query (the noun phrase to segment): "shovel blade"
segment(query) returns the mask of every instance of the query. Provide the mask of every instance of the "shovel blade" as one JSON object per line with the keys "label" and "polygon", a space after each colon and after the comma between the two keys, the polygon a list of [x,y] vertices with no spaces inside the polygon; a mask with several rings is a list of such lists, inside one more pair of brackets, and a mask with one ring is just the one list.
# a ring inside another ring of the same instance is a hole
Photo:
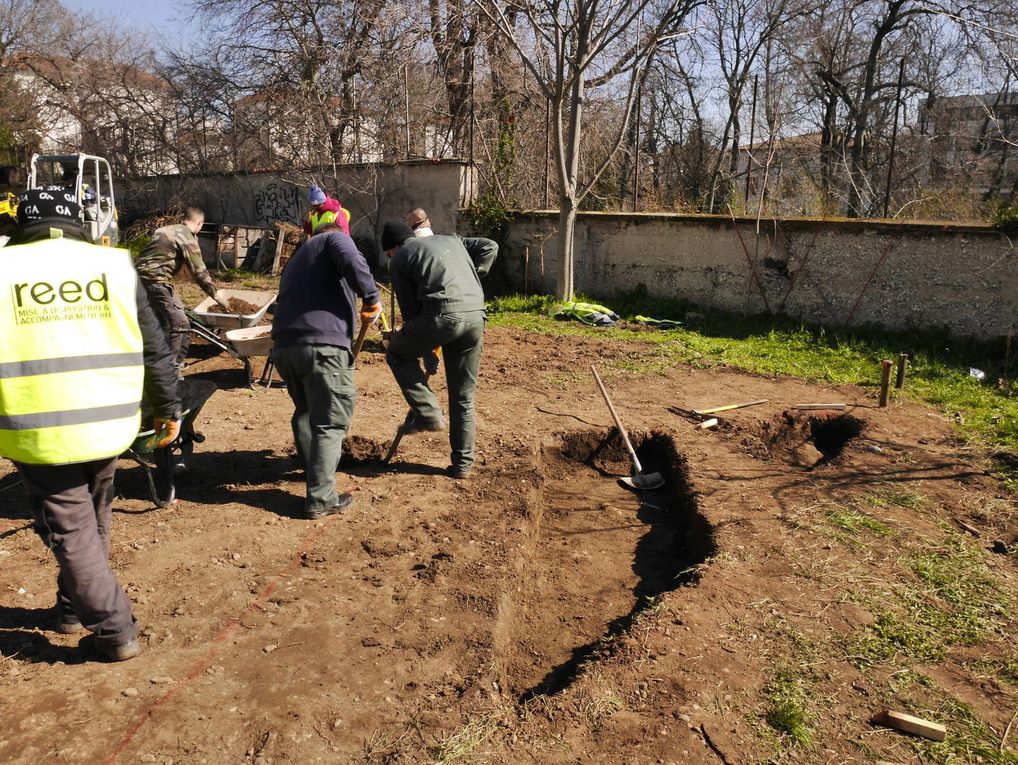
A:
{"label": "shovel blade", "polygon": [[659,472],[647,473],[638,472],[630,477],[624,477],[619,480],[625,485],[640,490],[652,490],[660,488],[665,485],[665,479]]}

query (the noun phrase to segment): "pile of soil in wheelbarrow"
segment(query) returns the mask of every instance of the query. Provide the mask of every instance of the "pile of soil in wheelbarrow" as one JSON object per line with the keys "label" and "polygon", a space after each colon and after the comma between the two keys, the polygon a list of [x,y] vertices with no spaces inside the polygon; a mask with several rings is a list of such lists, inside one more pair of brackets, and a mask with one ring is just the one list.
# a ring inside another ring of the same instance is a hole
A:
{"label": "pile of soil in wheelbarrow", "polygon": [[228,309],[224,309],[225,314],[226,313],[244,316],[250,315],[259,312],[260,307],[244,300],[231,296],[228,300]]}

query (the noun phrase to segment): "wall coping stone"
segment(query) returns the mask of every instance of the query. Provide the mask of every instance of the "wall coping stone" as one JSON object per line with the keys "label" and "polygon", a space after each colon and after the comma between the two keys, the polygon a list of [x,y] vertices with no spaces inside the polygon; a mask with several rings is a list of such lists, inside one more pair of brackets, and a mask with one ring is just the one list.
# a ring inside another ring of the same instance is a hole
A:
{"label": "wall coping stone", "polygon": [[[761,217],[758,222],[772,230],[774,225],[804,230],[877,231],[900,233],[932,234],[955,233],[1006,236],[991,223],[936,221],[900,221],[881,219],[824,218],[816,217]],[[577,219],[617,220],[621,222],[650,222],[655,221],[713,225],[732,224],[732,216],[713,214],[694,214],[651,212],[614,212],[582,211],[577,213]],[[518,219],[530,218],[535,219],[558,218],[558,210],[519,210],[510,213]],[[746,225],[757,225],[756,216],[737,216],[735,222]]]}

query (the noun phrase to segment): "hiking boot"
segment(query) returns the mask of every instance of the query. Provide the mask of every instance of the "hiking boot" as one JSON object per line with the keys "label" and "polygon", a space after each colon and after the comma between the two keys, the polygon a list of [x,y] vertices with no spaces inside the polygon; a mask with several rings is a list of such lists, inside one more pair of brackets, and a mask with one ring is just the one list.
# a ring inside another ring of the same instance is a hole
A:
{"label": "hiking boot", "polygon": [[438,432],[443,431],[447,428],[444,419],[440,416],[435,420],[427,420],[415,415],[413,419],[407,424],[403,426],[403,436],[424,432]]}
{"label": "hiking boot", "polygon": [[142,647],[135,638],[123,643],[113,643],[97,639],[93,634],[84,638],[79,642],[79,646],[110,661],[119,662],[131,659],[139,655],[142,651]]}
{"label": "hiking boot", "polygon": [[73,634],[84,629],[83,625],[73,611],[67,612],[58,604],[56,607],[56,618],[53,630],[61,634]]}
{"label": "hiking boot", "polygon": [[141,646],[135,638],[125,643],[105,645],[97,642],[95,647],[99,653],[109,660],[119,662],[128,660],[137,656],[142,652]]}
{"label": "hiking boot", "polygon": [[471,471],[471,467],[459,467],[450,465],[445,470],[445,475],[453,479],[462,480],[469,478]]}
{"label": "hiking boot", "polygon": [[306,518],[313,520],[317,520],[325,516],[342,513],[352,505],[354,500],[353,496],[348,493],[339,494],[336,502],[332,507],[315,510],[308,510],[305,514]]}
{"label": "hiking boot", "polygon": [[59,614],[53,630],[59,633],[67,635],[74,634],[83,630],[85,626],[73,615],[67,615]]}

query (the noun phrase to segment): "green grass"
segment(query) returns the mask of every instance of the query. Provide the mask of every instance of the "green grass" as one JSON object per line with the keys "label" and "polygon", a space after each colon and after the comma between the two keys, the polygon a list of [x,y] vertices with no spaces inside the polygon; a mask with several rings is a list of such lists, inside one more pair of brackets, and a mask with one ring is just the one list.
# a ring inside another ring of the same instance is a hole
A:
{"label": "green grass", "polygon": [[880,536],[888,536],[893,532],[889,526],[869,516],[852,509],[836,508],[827,512],[828,521],[849,535],[855,537],[865,530]]}
{"label": "green grass", "polygon": [[999,735],[977,718],[969,706],[954,699],[947,699],[936,709],[929,713],[932,718],[941,720],[948,728],[948,736],[944,742],[916,741],[915,748],[924,761],[947,765],[966,765],[970,763],[981,763],[985,765],[1018,765],[1018,757],[1010,747],[1014,745],[1011,740],[1008,750],[1001,751]]}
{"label": "green grass", "polygon": [[857,667],[865,667],[901,656],[927,661],[940,660],[950,646],[974,644],[1002,630],[1010,611],[1012,599],[987,567],[982,552],[956,536],[937,548],[929,547],[910,551],[900,563],[912,576],[913,582],[896,581],[890,591],[871,593],[868,600],[881,606],[875,610],[875,619],[849,646],[850,659]]}
{"label": "green grass", "polygon": [[917,491],[905,488],[903,489],[891,490],[862,494],[861,500],[874,507],[885,507],[894,506],[914,510],[922,510],[928,503],[927,497]]}
{"label": "green grass", "polygon": [[[958,423],[963,436],[1006,450],[1018,451],[1018,384],[1013,379],[1004,391],[969,377],[969,366],[983,368],[989,381],[1005,375],[1004,343],[978,344],[935,333],[892,333],[861,329],[829,330],[774,316],[743,317],[712,310],[692,326],[671,330],[650,330],[624,321],[612,328],[592,328],[573,321],[560,322],[549,317],[556,303],[551,297],[512,295],[493,299],[489,304],[490,321],[496,325],[564,336],[577,336],[624,341],[641,341],[649,345],[644,363],[635,358],[624,364],[637,373],[662,371],[682,363],[702,367],[728,366],[760,374],[788,374],[816,383],[862,385],[876,391],[879,381],[879,359],[896,359],[900,352],[909,353],[909,368],[904,397],[933,406]],[[677,301],[655,300],[631,294],[615,300],[599,300],[626,318],[639,314],[682,320],[691,306]],[[1013,460],[1002,476],[1018,491],[1018,460]],[[1012,377],[1018,376],[1018,352],[1007,370]]]}
{"label": "green grass", "polygon": [[[890,697],[886,700],[896,707],[904,707],[917,716],[943,724],[948,729],[945,741],[935,742],[915,737],[895,739],[897,746],[907,746],[920,761],[948,765],[969,765],[974,762],[989,765],[1018,765],[1018,757],[1013,750],[1013,744],[1010,739],[1006,750],[1001,747],[1002,730],[996,731],[979,719],[968,705],[954,698],[927,676],[914,672],[903,672],[889,678],[887,687]],[[900,754],[875,754],[881,759],[901,760]]]}
{"label": "green grass", "polygon": [[1012,686],[1018,689],[1018,653],[1005,658],[983,657],[971,663],[968,668],[975,674],[993,677],[1001,682]]}
{"label": "green grass", "polygon": [[766,704],[764,719],[772,728],[793,744],[799,746],[810,746],[814,740],[808,721],[810,717],[807,708],[809,694],[807,686],[797,673],[789,672],[781,672],[764,689]]}

